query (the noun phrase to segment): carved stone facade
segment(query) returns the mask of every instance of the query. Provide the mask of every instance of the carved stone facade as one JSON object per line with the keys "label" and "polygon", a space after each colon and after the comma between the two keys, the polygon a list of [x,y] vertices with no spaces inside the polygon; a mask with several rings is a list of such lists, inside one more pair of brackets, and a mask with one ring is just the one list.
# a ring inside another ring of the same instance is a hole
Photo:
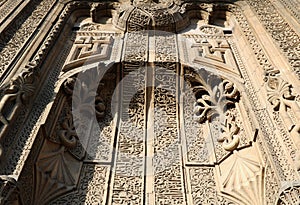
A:
{"label": "carved stone facade", "polygon": [[246,205],[300,205],[300,53],[299,6],[297,0],[206,0],[134,0],[104,1],[88,0],[84,1],[62,0],[0,0],[0,180],[0,204],[40,205],[44,204],[171,205],[229,204]]}

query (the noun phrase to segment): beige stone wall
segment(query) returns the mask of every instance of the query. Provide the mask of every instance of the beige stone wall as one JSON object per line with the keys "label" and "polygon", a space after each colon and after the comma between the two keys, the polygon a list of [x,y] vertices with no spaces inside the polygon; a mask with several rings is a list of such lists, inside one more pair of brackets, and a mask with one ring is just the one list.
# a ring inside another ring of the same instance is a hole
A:
{"label": "beige stone wall", "polygon": [[0,102],[0,204],[214,204],[239,204],[256,205],[283,204],[290,205],[299,204],[300,138],[300,69],[299,8],[297,0],[189,1],[166,0],[162,1],[106,1],[31,0],[27,1],[5,0],[0,2],[0,79],[1,83]]}

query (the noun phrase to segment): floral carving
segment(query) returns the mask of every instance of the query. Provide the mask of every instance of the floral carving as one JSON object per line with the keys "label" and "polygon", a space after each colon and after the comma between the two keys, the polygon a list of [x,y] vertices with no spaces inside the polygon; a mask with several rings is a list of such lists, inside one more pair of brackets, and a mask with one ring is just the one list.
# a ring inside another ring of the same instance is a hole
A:
{"label": "floral carving", "polygon": [[291,187],[287,188],[283,191],[282,192],[279,197],[276,204],[279,205],[285,205],[300,204],[300,197],[299,199],[300,193],[300,186],[298,185],[292,185]]}
{"label": "floral carving", "polygon": [[235,104],[238,100],[239,96],[239,92],[234,84],[228,80],[220,80],[217,76],[211,75],[207,75],[207,82],[199,75],[193,74],[189,74],[185,77],[189,78],[190,82],[196,83],[193,87],[194,92],[197,97],[194,110],[195,118],[198,122],[202,123],[206,120],[210,120],[216,116],[223,115],[227,112],[225,111],[230,108],[230,106]]}
{"label": "floral carving", "polygon": [[235,117],[233,116],[226,117],[225,122],[222,126],[221,131],[221,135],[218,139],[218,142],[220,142],[223,144],[223,148],[227,151],[231,151],[235,150],[238,146],[240,141],[240,137],[236,134],[238,134],[240,130],[240,128],[235,122]]}
{"label": "floral carving", "polygon": [[29,71],[22,72],[16,79],[12,80],[12,82],[10,87],[6,92],[6,94],[10,96],[15,98],[17,103],[21,103],[26,104],[31,96],[33,95],[34,89],[34,82],[35,78],[33,73],[32,72],[28,70]]}
{"label": "floral carving", "polygon": [[58,135],[60,139],[62,144],[67,147],[69,148],[73,148],[76,146],[77,140],[77,136],[76,131],[74,127],[73,122],[71,115],[71,113],[68,113],[65,118],[65,119],[61,125],[62,129],[58,131]]}
{"label": "floral carving", "polygon": [[60,149],[54,152],[45,153],[38,161],[36,165],[37,178],[36,181],[36,189],[35,204],[46,204],[54,198],[71,189],[75,187],[76,182],[72,172],[70,168],[70,161],[66,159],[65,153],[65,149],[63,145]]}
{"label": "floral carving", "polygon": [[[97,119],[101,119],[105,116],[106,110],[106,106],[104,100],[98,95],[96,91],[97,91],[99,85],[103,85],[97,81],[93,75],[92,72],[87,72],[87,79],[78,79],[77,81],[75,77],[69,78],[64,82],[64,91],[72,97],[73,108],[73,112],[76,116],[80,116],[77,114],[82,114],[86,116],[92,116],[96,115]],[[72,93],[75,88],[76,92]]]}
{"label": "floral carving", "polygon": [[258,162],[252,159],[241,156],[236,150],[231,159],[227,161],[230,163],[227,164],[225,174],[224,172],[224,177],[222,181],[223,190],[221,191],[239,200],[241,204],[248,204],[259,205],[264,204],[262,198],[263,192],[260,186],[263,184],[264,169]]}
{"label": "floral carving", "polygon": [[65,80],[63,88],[66,93],[66,94],[71,95],[72,95],[74,87],[76,80],[76,78],[75,77],[72,77],[68,78]]}
{"label": "floral carving", "polygon": [[218,141],[223,144],[223,148],[227,151],[232,151],[238,147],[240,140],[238,134],[240,130],[239,126],[235,123],[235,117],[227,111],[235,108],[235,104],[239,99],[239,92],[234,84],[228,80],[224,79],[221,79],[214,75],[205,72],[197,74],[192,72],[186,74],[187,79],[188,78],[194,93],[196,97],[196,102],[194,106],[194,119],[200,123],[207,121],[211,122],[215,119],[224,120],[224,123],[221,123],[221,129],[220,127],[221,136],[218,137]]}
{"label": "floral carving", "polygon": [[[197,121],[203,124],[204,122],[211,121],[216,118],[221,116],[225,118],[225,122],[221,128],[222,134],[218,140],[221,142],[225,150],[232,151],[236,149],[239,143],[240,137],[239,139],[240,126],[235,122],[237,117],[228,115],[226,111],[233,108],[238,101],[239,97],[239,93],[232,82],[225,80],[221,79],[218,81],[213,81],[216,83],[206,87],[205,84],[195,83],[194,90],[196,97],[197,101],[195,105],[195,117]],[[82,100],[80,101],[76,101],[74,105],[76,109],[74,110],[83,113],[91,114],[94,115],[95,113],[98,118],[103,118],[106,112],[106,106],[104,100],[104,98],[107,103],[107,99],[105,97],[101,98],[100,96],[94,96],[94,93],[89,93],[85,86],[89,87],[86,81],[85,83],[84,81],[82,89],[79,93],[79,96],[74,95]],[[126,203],[133,203],[135,200],[142,203],[142,200],[139,200],[144,196],[142,193],[145,186],[143,183],[145,181],[142,177],[137,179],[133,177],[131,181],[127,178],[123,177],[122,183],[119,183],[120,186],[113,187],[112,189],[117,190],[126,190],[116,194],[119,198],[116,203]],[[63,121],[60,121],[60,130],[56,133],[60,140],[62,145],[64,145],[64,151],[60,152],[59,155],[63,152],[63,154],[69,154],[68,152],[76,148],[76,144],[77,138],[74,126],[73,120],[69,113],[67,113]],[[138,29],[138,26],[133,24],[134,17],[144,24],[143,20],[146,20],[146,24],[141,25],[146,27],[152,23],[153,23],[153,19],[150,19],[150,17],[154,16],[154,20],[157,22],[156,26],[162,26],[167,23],[172,21],[168,12],[162,10],[158,12],[153,10],[150,8],[138,8],[136,13],[132,12],[131,20],[132,26],[132,30]],[[274,106],[274,110],[279,112],[282,109],[290,110],[294,111],[290,103],[295,99],[290,90],[291,86],[287,83],[283,83],[278,86],[281,90],[277,97],[269,97],[270,103]],[[45,171],[43,180],[49,178],[52,180],[55,178],[60,179],[57,181],[63,182],[69,186],[73,183],[67,183],[67,181],[72,181],[72,174],[69,178],[68,170],[64,170],[64,177],[58,176],[55,175],[50,168],[46,168],[45,169],[46,165],[41,165],[37,169],[41,168]],[[6,90],[8,91],[11,89],[12,93],[6,92],[5,97],[9,94],[19,93],[20,94],[11,96],[11,100],[12,99],[22,104],[27,104],[29,99],[28,94],[32,94],[31,93],[30,89],[25,92],[19,92],[17,88],[19,82],[15,82],[17,86]],[[140,60],[135,56],[147,56],[148,48],[144,48],[138,44],[140,42],[145,43],[141,41],[144,40],[137,35],[135,36],[133,44],[135,45],[131,47],[131,51],[142,51],[139,52],[146,55],[135,55],[136,53],[132,52],[131,56],[126,53],[126,57],[133,59],[139,62]],[[269,135],[270,137],[265,139],[275,139],[275,135],[271,135],[273,130],[268,128],[273,128],[269,124],[268,118],[266,112],[257,111],[257,116],[262,116],[259,122],[267,131],[263,130],[265,136]],[[44,196],[54,194],[51,197],[60,192],[61,184],[59,184],[59,187],[49,180],[48,182],[44,181],[40,181],[43,187],[46,183],[48,187],[59,190],[53,194],[53,190],[47,190],[45,189],[38,193]],[[127,126],[123,126],[122,131],[124,136],[131,138],[137,137],[146,135],[141,131],[135,133],[131,130],[132,126],[129,122]],[[120,137],[120,145],[121,143],[120,149],[126,150],[128,147],[133,145],[133,142],[129,139]],[[75,80],[72,78],[70,78],[70,82],[66,82],[66,87],[65,92],[72,96],[75,84]],[[166,127],[171,124],[169,122],[165,125],[167,130],[160,136],[166,137],[166,141],[171,139],[167,137],[170,133],[176,137],[176,133],[169,132],[177,129],[173,127]],[[166,173],[158,180],[163,184],[167,181],[168,177],[174,173],[174,171],[177,171],[178,176],[182,176],[178,170],[169,170],[171,171]],[[93,186],[90,196],[91,203],[97,203],[97,202],[93,199],[97,191],[96,195],[100,196],[98,187]],[[176,179],[169,184],[170,189],[165,189],[166,186],[161,185],[160,190],[167,192],[173,188],[172,182],[177,189],[178,187],[175,182],[181,183],[182,181]],[[207,10],[207,19],[204,20],[209,23],[209,19],[213,13],[212,6],[213,5],[207,4],[211,6]],[[210,175],[205,172],[199,172],[199,178],[198,182],[202,183],[204,179],[200,177],[204,177]],[[128,163],[125,167],[125,169],[134,167],[130,165],[136,165],[137,167],[141,164],[136,162],[135,157],[132,164]],[[84,204],[84,198],[87,196],[82,193],[82,194],[78,196],[78,200],[73,198],[74,203],[78,202],[79,198]],[[60,164],[54,163],[55,159],[48,164],[50,164],[56,167],[62,167],[67,165],[62,163]],[[92,183],[90,179],[87,179],[85,184],[80,188],[84,193],[85,185],[88,184],[92,186]],[[284,161],[285,159],[279,151],[274,154],[275,158],[279,156],[280,160]],[[256,170],[257,166],[253,163],[248,161],[249,167],[254,168],[250,171]],[[157,4],[162,4],[167,6],[162,8],[170,7],[167,2],[157,1],[156,0]],[[206,181],[210,183],[208,184],[203,184],[209,186],[209,184],[215,183],[213,176],[212,179]],[[195,197],[199,197],[196,202],[201,203],[202,193]],[[161,49],[159,43],[164,43],[163,37],[158,43],[157,50]],[[283,168],[284,171],[287,170],[287,175],[290,175],[290,171],[288,166]],[[163,51],[161,57],[163,62],[166,58],[171,56],[165,56],[163,55],[165,51]],[[1,121],[5,124],[7,124],[9,120],[4,117]],[[282,147],[269,146],[270,150],[276,149],[280,149]],[[176,110],[176,106],[166,106],[166,109],[172,109]],[[170,51],[169,49],[174,48],[175,54],[177,50],[175,47],[170,46],[165,50]],[[160,113],[156,113],[157,119],[161,119],[166,116],[159,116]],[[215,192],[210,190],[209,188],[205,190],[209,194],[213,192],[215,198]],[[90,170],[83,172],[83,176],[86,173],[90,174],[94,171]],[[124,166],[120,163],[116,164],[118,168],[123,171],[124,170],[119,167]],[[177,113],[175,111],[173,122],[175,127],[176,123],[175,117]],[[270,143],[268,142],[266,143],[273,145],[277,143],[276,139]],[[147,18],[143,19],[144,14],[141,10],[148,14]],[[251,102],[255,101],[257,99],[254,99],[256,95],[251,95],[248,93],[253,99]],[[119,176],[111,181],[117,181],[118,177],[122,178],[122,176],[119,172]],[[202,184],[196,183],[192,182],[193,186],[204,185]],[[97,178],[93,181],[100,183],[100,180],[105,180]],[[164,201],[162,200],[161,203],[172,203],[168,200]],[[270,93],[272,93],[270,96],[277,92],[271,89]],[[210,167],[210,173],[214,174],[213,170],[214,168]],[[63,169],[59,168],[57,172],[59,175]],[[182,204],[183,202],[174,200],[174,205],[176,201],[178,204]],[[204,189],[200,187],[198,191],[199,194]],[[48,161],[41,158],[42,162],[48,163]],[[135,141],[138,142],[136,146],[140,146],[139,139]],[[126,50],[128,51],[130,47],[126,44]],[[253,102],[255,108],[258,103],[257,102]],[[170,199],[171,195],[166,195],[166,198]],[[43,201],[37,201],[43,203],[47,203],[47,200]],[[90,28],[82,26],[84,27],[81,28],[89,30]],[[275,161],[274,165],[278,166],[279,163]],[[129,185],[132,191],[125,187]],[[252,91],[246,91],[249,92],[253,92],[252,88],[248,89]],[[161,129],[165,127],[162,126],[157,126]],[[149,46],[148,41],[144,45]],[[102,168],[98,170],[104,173]],[[106,184],[100,186],[105,188]],[[62,4],[68,1],[61,1]],[[141,117],[142,119],[144,117],[142,112]],[[161,138],[159,138],[158,142],[161,142]],[[203,146],[207,146],[204,141]],[[103,194],[103,198],[105,198],[106,194]],[[283,101],[279,96],[282,95]],[[134,149],[136,148],[129,147],[129,149]],[[233,172],[233,175],[239,175],[237,174]],[[42,55],[38,51],[38,55]],[[139,154],[137,150],[135,154]],[[140,155],[144,156],[144,152]],[[70,199],[74,196],[70,195]],[[66,189],[71,189],[71,186]],[[130,194],[129,195],[127,191],[129,190]],[[95,89],[92,91],[96,93]],[[241,169],[245,170],[243,166]],[[249,87],[252,86],[248,83]],[[119,142],[116,143],[117,147]],[[214,188],[215,184],[211,187]],[[181,189],[177,192],[180,193]],[[146,103],[142,103],[143,106]],[[83,107],[79,106],[83,104]],[[160,121],[161,124],[164,121]],[[165,160],[169,159],[165,157]],[[58,160],[64,160],[63,158]],[[102,201],[98,202],[98,203],[102,203]],[[144,123],[147,124],[146,120]],[[134,44],[136,42],[138,42],[137,44]],[[170,102],[175,102],[175,100]],[[162,155],[161,159],[164,157]],[[69,162],[66,160],[67,164]],[[110,184],[111,188],[113,186]],[[260,52],[257,53],[260,55]],[[280,173],[279,166],[278,168]],[[115,191],[112,193],[115,194]],[[290,129],[294,129],[293,127]],[[174,4],[178,5],[177,3]],[[19,89],[22,90],[23,88]]]}
{"label": "floral carving", "polygon": [[[84,143],[86,138],[87,138],[88,129],[88,125],[87,125],[82,122],[78,120],[74,120],[73,115],[69,107],[67,105],[65,109],[62,113],[60,117],[63,120],[61,120],[57,123],[56,128],[57,129],[56,133],[49,137],[49,140],[55,143],[57,143],[63,145],[67,151],[71,154],[77,159],[82,159],[85,154]],[[80,135],[80,140],[79,138]]]}
{"label": "floral carving", "polygon": [[3,124],[7,125],[9,123],[5,116],[4,117],[2,113],[5,106],[8,102],[13,102],[14,106],[14,109],[10,112],[12,113],[16,110],[18,106],[28,104],[30,97],[33,95],[34,91],[34,84],[35,79],[34,74],[30,71],[32,70],[28,69],[20,74],[15,78],[11,80],[10,84],[4,88],[4,95],[0,102],[0,120]]}
{"label": "floral carving", "polygon": [[101,27],[101,25],[93,23],[85,23],[87,24],[83,24],[80,28],[80,30],[85,31],[100,31]]}
{"label": "floral carving", "polygon": [[292,119],[289,115],[288,113],[289,109],[291,109],[297,112],[298,111],[299,113],[299,108],[298,103],[294,101],[296,97],[292,95],[291,90],[291,84],[290,84],[279,77],[270,75],[267,75],[266,79],[267,81],[267,90],[268,100],[271,104],[273,107],[274,111],[276,111],[280,113],[283,117],[285,122],[288,127],[289,130],[292,130],[295,125]]}
{"label": "floral carving", "polygon": [[[296,102],[296,97],[292,94],[291,85],[279,76],[279,71],[267,72],[265,78],[267,86],[267,92],[268,100],[273,107],[274,111],[278,113],[281,117],[284,123],[287,127],[298,149],[300,149],[300,107],[297,101]],[[295,165],[297,170],[300,170],[299,159],[300,154],[298,150],[296,155],[296,159]]]}
{"label": "floral carving", "polygon": [[222,30],[216,27],[211,26],[207,25],[203,25],[205,26],[201,26],[199,29],[201,33],[202,32],[203,34],[210,35],[222,35]]}
{"label": "floral carving", "polygon": [[291,90],[291,84],[283,80],[283,79],[276,75],[277,73],[278,75],[279,71],[274,71],[266,74],[267,89],[268,101],[273,105],[273,109],[276,111],[287,111],[288,106],[289,107],[294,107],[291,103],[295,100],[295,96],[292,95]]}

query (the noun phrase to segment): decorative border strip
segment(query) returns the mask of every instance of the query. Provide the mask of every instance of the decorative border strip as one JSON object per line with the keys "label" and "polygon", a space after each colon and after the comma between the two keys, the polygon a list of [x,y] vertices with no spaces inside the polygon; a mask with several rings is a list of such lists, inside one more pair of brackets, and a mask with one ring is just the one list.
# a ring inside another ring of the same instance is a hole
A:
{"label": "decorative border strip", "polygon": [[237,60],[237,62],[244,80],[245,80],[245,90],[247,94],[249,100],[252,106],[252,109],[259,123],[261,131],[266,140],[262,141],[258,137],[258,142],[260,146],[265,147],[263,141],[264,141],[267,146],[268,150],[270,151],[269,156],[272,156],[272,161],[274,162],[277,171],[281,180],[296,180],[295,172],[291,165],[286,163],[287,161],[286,157],[280,142],[277,140],[277,136],[274,133],[275,128],[272,124],[271,118],[270,118],[268,113],[265,109],[261,109],[257,110],[261,106],[255,92],[248,74],[244,66],[244,64],[238,53],[236,46],[233,42],[229,41],[229,43],[233,51],[234,55]]}
{"label": "decorative border strip", "polygon": [[[21,2],[24,2],[21,0],[8,0],[10,1],[3,2],[3,3],[0,7],[1,12],[0,15],[0,23],[2,23],[2,22],[14,9],[18,7]],[[0,3],[1,5],[1,1]]]}
{"label": "decorative border strip", "polygon": [[[255,93],[250,79],[245,69],[243,69],[244,66],[242,61],[237,53],[237,49],[232,42],[229,42],[232,47],[233,51],[241,69],[241,73],[245,81],[245,87],[250,101],[253,106],[253,110],[261,128],[263,135],[267,140],[263,140],[266,142],[268,149],[271,153],[270,154],[275,165],[281,180],[285,180],[290,181],[297,180],[297,177],[295,175],[295,171],[291,165],[286,163],[287,161],[287,157],[283,151],[284,150],[281,146],[281,144],[274,133],[275,128],[270,117],[268,112],[264,109],[256,109],[261,107],[258,99]],[[274,69],[262,49],[252,31],[248,23],[246,18],[243,14],[240,8],[236,6],[230,6],[230,10],[235,16],[238,22],[249,42],[249,43],[253,50],[257,60],[264,71],[269,71]],[[275,154],[280,154],[280,157],[279,157]]]}
{"label": "decorative border strip", "polygon": [[[37,105],[33,106],[34,110],[31,114],[27,119],[27,123],[23,126],[23,132],[16,134],[18,136],[9,136],[19,140],[18,146],[24,146],[22,150],[18,150],[21,154],[16,154],[19,152],[14,152],[14,155],[6,156],[10,162],[8,166],[3,170],[1,170],[1,173],[19,175],[26,160],[28,154],[28,150],[30,150],[37,132],[40,125],[39,121],[42,121],[44,116],[43,115],[37,116],[33,113],[42,113],[43,109],[44,109],[48,102],[45,104],[45,100],[52,97],[45,87],[46,92],[41,92],[43,96],[37,98],[45,105]],[[35,55],[30,59],[34,59],[26,65],[22,73],[18,76],[21,76],[23,72],[28,72],[35,76],[39,76],[40,74],[41,65],[46,57],[49,51],[54,44],[59,34],[68,18],[71,14],[73,10],[77,8],[81,5],[87,5],[87,2],[73,2],[67,4],[64,9],[61,13],[59,19],[53,27],[43,43],[39,48]],[[36,85],[40,82],[35,81],[34,91],[37,91],[38,87]],[[22,119],[24,122],[24,118],[16,120],[22,125]],[[52,81],[55,79],[54,76],[46,79],[52,79]],[[51,73],[51,76],[56,74]],[[39,103],[39,100],[35,101]],[[14,80],[10,81],[13,82]]]}
{"label": "decorative border strip", "polygon": [[271,2],[267,0],[247,0],[247,1],[251,8],[256,14],[258,18],[264,26],[269,33],[280,49],[285,55],[291,67],[300,80],[300,52],[299,54],[300,46],[300,39],[298,35],[277,11],[277,9],[273,6]]}
{"label": "decorative border strip", "polygon": [[263,69],[265,71],[275,70],[274,69],[274,68],[265,54],[261,46],[258,42],[252,30],[252,29],[248,23],[246,18],[243,14],[240,8],[234,5],[229,5],[229,10],[234,14],[237,21],[238,21],[239,25],[244,33],[245,36],[249,42],[249,46],[250,45],[259,64]]}
{"label": "decorative border strip", "polygon": [[[42,21],[56,1],[57,0],[45,0],[40,3],[28,18],[23,22],[21,16],[11,25],[15,28],[20,28],[16,32],[12,34],[8,27],[8,34],[1,34],[1,36],[5,35],[4,39],[8,36],[13,36],[6,44],[6,40],[1,39],[3,46],[4,46],[0,52],[0,76],[2,79],[12,61],[19,51],[24,45],[36,30],[38,26]],[[38,1],[32,1],[37,2]]]}
{"label": "decorative border strip", "polygon": [[298,0],[298,4],[293,0],[277,0],[280,2],[292,13],[290,14],[293,14],[295,18],[298,22],[300,22],[300,18],[299,5],[300,2]]}

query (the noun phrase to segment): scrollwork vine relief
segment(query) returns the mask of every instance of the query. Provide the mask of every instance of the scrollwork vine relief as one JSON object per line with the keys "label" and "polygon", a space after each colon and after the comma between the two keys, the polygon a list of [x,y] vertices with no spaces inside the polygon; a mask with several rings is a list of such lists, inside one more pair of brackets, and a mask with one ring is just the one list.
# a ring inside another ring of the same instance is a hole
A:
{"label": "scrollwork vine relief", "polygon": [[[35,80],[36,78],[34,74],[31,69],[26,69],[14,78],[7,84],[3,84],[0,90],[1,95],[0,100],[0,125],[1,131],[5,130],[16,115],[18,111],[22,106],[30,104],[31,97],[33,96],[35,88]],[[0,144],[0,158],[4,153],[4,149]],[[5,132],[2,132],[2,136],[3,134]],[[1,140],[1,134],[0,137]]]}
{"label": "scrollwork vine relief", "polygon": [[[83,80],[78,80],[76,83],[76,79],[75,77],[71,77],[66,80],[64,84],[64,90],[72,99],[74,114],[78,113],[78,112],[87,114],[88,115],[93,116],[95,111],[96,118],[98,119],[102,119],[105,115],[106,110],[106,106],[103,99],[102,98],[99,94],[99,91],[98,86],[103,86],[103,83],[97,84],[97,80],[87,80],[86,82]],[[76,91],[73,95],[73,91],[75,88],[76,85]],[[93,74],[87,74],[91,77],[92,77]],[[91,73],[93,72],[88,72]]]}
{"label": "scrollwork vine relief", "polygon": [[296,169],[300,171],[300,123],[299,125],[300,119],[300,107],[297,101],[297,96],[293,94],[292,89],[292,85],[283,79],[280,75],[280,70],[273,70],[265,74],[265,78],[267,94],[268,100],[271,105],[274,112],[279,114],[288,130],[295,143],[298,150],[296,154],[295,163]]}
{"label": "scrollwork vine relief", "polygon": [[4,110],[7,103],[10,102],[14,102],[14,111],[21,104],[25,105],[29,103],[30,97],[33,95],[34,89],[35,78],[33,73],[29,70],[25,70],[16,77],[12,79],[8,85],[3,85],[2,90],[3,96],[0,102],[0,120],[4,125],[8,125],[9,124],[9,120],[2,114]]}
{"label": "scrollwork vine relief", "polygon": [[235,121],[235,116],[234,116],[228,112],[231,109],[235,109],[235,103],[239,101],[240,94],[236,87],[236,85],[230,81],[226,79],[222,79],[215,75],[204,72],[201,75],[197,73],[193,72],[189,72],[186,76],[192,88],[196,98],[196,101],[194,107],[194,117],[197,122],[202,123],[206,121],[210,122],[214,120],[219,119],[222,123],[220,129],[221,134],[218,138],[218,140],[226,151],[232,151],[238,147],[240,139],[239,135],[240,128]]}

